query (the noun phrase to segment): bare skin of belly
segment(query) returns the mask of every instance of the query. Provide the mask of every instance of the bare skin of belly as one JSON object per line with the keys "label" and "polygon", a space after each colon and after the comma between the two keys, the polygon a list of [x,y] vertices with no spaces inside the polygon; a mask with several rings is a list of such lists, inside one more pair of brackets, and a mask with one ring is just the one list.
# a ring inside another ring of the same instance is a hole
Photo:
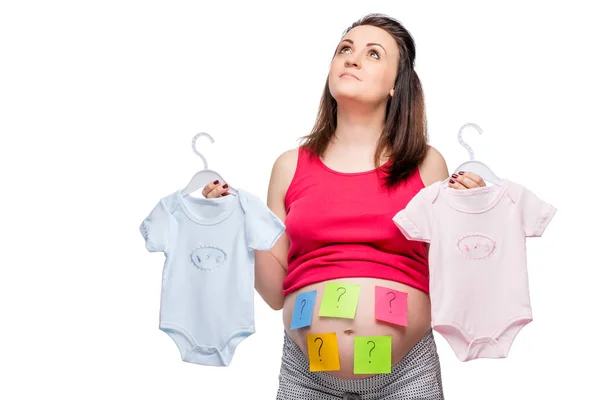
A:
{"label": "bare skin of belly", "polygon": [[[354,374],[354,336],[369,336],[392,335],[392,366],[398,363],[430,329],[431,323],[430,300],[426,293],[403,284],[382,279],[368,278],[344,278],[326,281],[307,286],[286,296],[282,314],[284,326],[290,337],[300,348],[308,359],[306,335],[333,332],[337,334],[340,362],[340,370],[326,372],[334,376],[347,379],[360,379],[369,377],[374,375],[360,374]],[[325,286],[329,282],[341,282],[360,285],[360,295],[355,317],[354,319],[319,317],[318,314]],[[375,320],[375,286],[382,286],[408,293],[408,327],[398,326]],[[312,324],[307,327],[290,330],[295,298],[298,294],[317,289],[317,293],[313,315]]]}

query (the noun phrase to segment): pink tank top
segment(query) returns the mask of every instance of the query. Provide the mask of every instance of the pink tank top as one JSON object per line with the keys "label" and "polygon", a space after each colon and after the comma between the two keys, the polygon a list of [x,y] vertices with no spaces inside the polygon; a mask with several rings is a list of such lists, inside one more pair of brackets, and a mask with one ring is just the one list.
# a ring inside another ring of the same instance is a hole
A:
{"label": "pink tank top", "polygon": [[286,194],[284,202],[287,214],[285,222],[287,235],[291,239],[288,257],[288,271],[283,283],[283,293],[286,295],[307,285],[332,279],[352,277],[364,277],[379,278],[399,282],[429,293],[429,273],[426,243],[408,240],[396,226],[392,218],[401,209],[405,208],[408,203],[424,186],[417,168],[406,180],[390,191],[382,185],[384,174],[381,168],[363,172],[345,173],[335,171],[327,167],[320,158],[299,146],[296,171]]}

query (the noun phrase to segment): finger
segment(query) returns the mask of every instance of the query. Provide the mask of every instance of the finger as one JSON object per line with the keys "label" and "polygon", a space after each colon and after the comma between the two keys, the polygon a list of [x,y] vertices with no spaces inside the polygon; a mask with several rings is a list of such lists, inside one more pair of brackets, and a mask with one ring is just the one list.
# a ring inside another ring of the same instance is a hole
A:
{"label": "finger", "polygon": [[456,189],[462,190],[463,189],[467,189],[466,187],[461,184],[461,183],[454,179],[454,177],[451,177],[448,182],[448,185],[453,188]]}
{"label": "finger", "polygon": [[[219,180],[215,180],[215,181],[209,183],[203,188],[202,193],[203,196],[208,198],[210,193],[218,186],[219,186]],[[210,197],[217,197],[216,194],[213,193]]]}
{"label": "finger", "polygon": [[223,190],[220,184],[218,185],[217,185],[204,197],[209,198],[216,198],[221,196]]}
{"label": "finger", "polygon": [[453,180],[461,184],[464,188],[469,189],[479,187],[479,185],[474,181],[470,178],[465,176],[466,175],[461,175],[453,174],[452,177]]}
{"label": "finger", "polygon": [[223,196],[228,194],[229,187],[226,183],[224,184],[220,184],[216,185],[214,189],[208,194],[208,198],[215,198]]}
{"label": "finger", "polygon": [[478,175],[472,172],[468,171],[460,171],[458,173],[460,176],[464,176],[468,178],[477,184],[477,186],[482,187],[486,186],[486,184],[484,180]]}
{"label": "finger", "polygon": [[230,194],[229,189],[229,187],[227,183],[226,183],[220,187],[219,191],[221,196],[225,196]]}

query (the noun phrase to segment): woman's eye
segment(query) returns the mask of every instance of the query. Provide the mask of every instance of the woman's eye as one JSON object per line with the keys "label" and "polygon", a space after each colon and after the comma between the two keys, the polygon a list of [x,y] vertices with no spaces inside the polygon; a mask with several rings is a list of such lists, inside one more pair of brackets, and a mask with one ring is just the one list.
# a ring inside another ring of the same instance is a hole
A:
{"label": "woman's eye", "polygon": [[[374,50],[370,50],[369,53],[372,52],[377,55],[377,59],[381,58],[380,57],[379,53],[378,52]],[[345,50],[344,49],[350,48],[347,46],[342,47],[339,51],[339,53],[341,53]]]}

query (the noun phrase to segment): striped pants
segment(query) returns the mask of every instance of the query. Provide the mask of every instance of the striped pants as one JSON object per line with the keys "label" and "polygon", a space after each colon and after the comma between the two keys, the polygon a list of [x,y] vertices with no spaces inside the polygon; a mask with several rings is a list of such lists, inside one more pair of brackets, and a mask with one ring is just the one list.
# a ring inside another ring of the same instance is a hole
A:
{"label": "striped pants", "polygon": [[410,350],[400,362],[393,366],[390,374],[379,374],[371,377],[360,379],[344,379],[332,376],[324,372],[309,372],[309,361],[299,348],[285,332],[282,361],[279,379],[279,387],[276,400],[333,400],[337,399],[350,400],[444,400],[442,385],[440,364],[432,331],[430,329],[427,334]]}

